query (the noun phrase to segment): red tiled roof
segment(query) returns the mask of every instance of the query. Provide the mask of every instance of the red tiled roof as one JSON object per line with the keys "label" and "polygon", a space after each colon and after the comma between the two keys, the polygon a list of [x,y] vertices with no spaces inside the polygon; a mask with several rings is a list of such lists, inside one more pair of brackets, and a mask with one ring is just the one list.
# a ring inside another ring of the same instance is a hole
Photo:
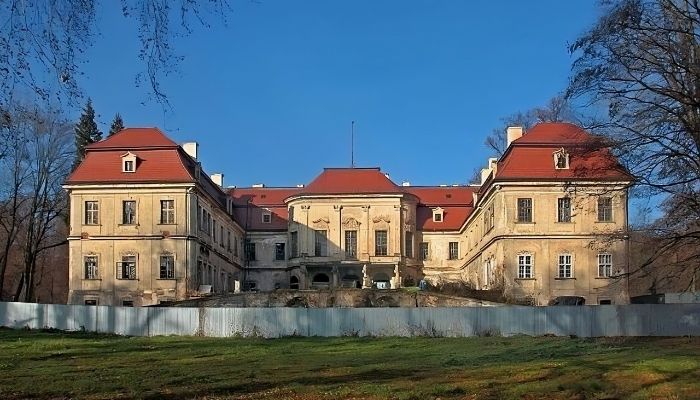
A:
{"label": "red tiled roof", "polygon": [[427,205],[443,206],[450,205],[471,205],[473,201],[473,193],[478,190],[478,187],[464,186],[429,187],[425,186],[412,186],[410,187],[401,187],[406,192],[412,194],[419,198],[420,203]]}
{"label": "red tiled roof", "polygon": [[394,183],[378,168],[325,168],[323,172],[314,179],[309,185],[304,188],[300,194],[378,194],[401,193],[401,189]]}
{"label": "red tiled roof", "polygon": [[152,147],[177,147],[178,145],[170,139],[161,131],[157,128],[126,128],[119,132],[99,142],[88,145],[87,149],[104,149],[113,148],[128,149]]}
{"label": "red tiled roof", "polygon": [[[473,210],[473,194],[479,187],[461,186],[449,186],[447,187],[403,187],[405,192],[412,194],[418,198],[419,202],[416,213],[416,225],[418,230],[427,231],[454,231],[458,230],[462,227]],[[433,221],[433,208],[439,207],[443,209],[443,220],[440,222]]]}
{"label": "red tiled roof", "polygon": [[135,172],[122,172],[122,156],[126,153],[121,150],[87,151],[85,158],[81,163],[66,180],[66,184],[85,183],[109,183],[116,182],[120,183],[137,182],[191,182],[195,179],[185,166],[181,155],[177,149],[151,149],[149,150],[132,150],[131,152],[137,156],[137,163]]}
{"label": "red tiled roof", "polygon": [[[529,179],[548,180],[630,180],[630,176],[618,162],[608,148],[604,147],[604,139],[598,136],[590,134],[578,126],[568,123],[540,123],[532,128],[520,138],[514,141],[498,163],[496,175],[490,182],[500,180],[525,180]],[[556,169],[554,163],[554,153],[562,148],[569,154],[570,164],[568,169]]]}
{"label": "red tiled roof", "polygon": [[472,206],[451,206],[441,207],[443,210],[443,222],[437,222],[433,221],[433,207],[418,205],[416,212],[416,229],[424,231],[457,231],[462,227],[473,210]]}
{"label": "red tiled roof", "polygon": [[[296,194],[302,189],[298,188],[234,188],[227,191],[234,201],[234,217],[241,227],[253,231],[286,231],[288,224],[288,210],[284,200],[288,197]],[[262,215],[266,210],[271,212],[271,223],[262,223]]]}

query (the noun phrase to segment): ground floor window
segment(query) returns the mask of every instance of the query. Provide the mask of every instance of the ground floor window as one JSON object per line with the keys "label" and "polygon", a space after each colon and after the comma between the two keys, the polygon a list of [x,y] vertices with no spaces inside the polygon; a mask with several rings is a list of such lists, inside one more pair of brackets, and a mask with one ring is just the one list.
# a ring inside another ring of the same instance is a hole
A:
{"label": "ground floor window", "polygon": [[529,279],[533,278],[533,269],[532,254],[522,254],[518,256],[518,279]]}
{"label": "ground floor window", "polygon": [[605,253],[598,255],[598,276],[606,278],[612,276],[612,255]]}
{"label": "ground floor window", "polygon": [[122,306],[125,307],[134,307],[134,301],[132,300],[123,300],[122,302]]}
{"label": "ground floor window", "polygon": [[559,254],[558,269],[558,278],[572,278],[572,258],[571,254]]}
{"label": "ground floor window", "polygon": [[98,260],[97,256],[86,256],[84,259],[85,275],[85,279],[99,279],[98,268]]}
{"label": "ground floor window", "polygon": [[174,255],[162,255],[160,258],[160,268],[159,279],[174,279]]}
{"label": "ground floor window", "polygon": [[84,305],[91,306],[97,306],[98,304],[98,303],[97,299],[85,299],[84,301]]}
{"label": "ground floor window", "polygon": [[117,263],[117,279],[126,280],[133,280],[137,279],[136,268],[136,255],[128,255],[122,257],[122,261]]}
{"label": "ground floor window", "polygon": [[299,278],[295,276],[291,276],[290,279],[290,289],[298,290],[300,288],[299,285]]}

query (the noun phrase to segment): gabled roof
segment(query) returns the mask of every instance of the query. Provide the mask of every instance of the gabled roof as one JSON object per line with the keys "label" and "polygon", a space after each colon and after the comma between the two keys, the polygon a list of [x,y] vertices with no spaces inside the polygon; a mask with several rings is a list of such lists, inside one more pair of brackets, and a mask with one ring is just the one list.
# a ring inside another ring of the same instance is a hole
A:
{"label": "gabled roof", "polygon": [[378,168],[325,168],[322,173],[315,178],[309,185],[304,188],[299,194],[309,195],[356,194],[385,194],[402,193],[401,188],[393,182]]}
{"label": "gabled roof", "polygon": [[524,135],[514,141],[513,144],[517,144],[521,145],[528,144],[551,144],[562,145],[579,143],[590,140],[595,137],[582,128],[574,124],[563,122],[552,123],[539,123],[530,129],[526,131]]}
{"label": "gabled roof", "polygon": [[[251,231],[286,231],[288,224],[288,208],[284,201],[286,198],[296,194],[302,189],[298,188],[266,188],[232,188],[228,190],[229,196],[233,199],[234,207],[234,217],[240,226]],[[271,223],[262,223],[262,214],[267,211],[271,212]]]}
{"label": "gabled roof", "polygon": [[144,183],[149,182],[153,183],[162,182],[194,182],[192,171],[185,167],[185,161],[182,154],[176,149],[152,149],[150,150],[135,150],[131,152],[137,156],[137,164],[134,172],[122,172],[122,164],[124,152],[120,150],[96,151],[87,151],[84,159],[80,164],[69,176],[66,181],[67,184],[92,183]]}
{"label": "gabled roof", "polygon": [[94,143],[87,146],[88,149],[110,149],[114,148],[125,149],[159,147],[177,147],[178,145],[169,138],[158,128],[152,127],[150,128],[126,128],[111,136],[99,142]]}

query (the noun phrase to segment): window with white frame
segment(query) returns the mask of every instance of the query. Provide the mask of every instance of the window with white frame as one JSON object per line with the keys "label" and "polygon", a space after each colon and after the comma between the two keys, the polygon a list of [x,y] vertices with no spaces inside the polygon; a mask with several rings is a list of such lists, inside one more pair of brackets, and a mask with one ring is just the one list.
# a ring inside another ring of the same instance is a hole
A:
{"label": "window with white frame", "polygon": [[97,201],[85,201],[85,225],[99,225],[99,205]]}
{"label": "window with white frame", "polygon": [[554,153],[554,159],[555,169],[569,169],[569,154],[563,149],[561,149]]}
{"label": "window with white frame", "polygon": [[165,254],[160,256],[160,264],[159,279],[175,279],[174,272],[175,272],[174,255],[170,254]]}
{"label": "window with white frame", "polygon": [[572,254],[560,254],[558,257],[558,278],[573,278],[572,265]]}
{"label": "window with white frame", "polygon": [[161,200],[160,203],[161,207],[160,222],[162,224],[175,224],[175,213],[174,200]]}
{"label": "window with white frame", "polygon": [[327,244],[328,230],[315,230],[315,242],[314,255],[317,256],[323,256],[323,257],[327,256]]}
{"label": "window with white frame", "polygon": [[448,256],[449,260],[457,260],[459,257],[459,242],[449,242],[448,246],[449,254]]}
{"label": "window with white frame", "polygon": [[429,243],[427,242],[421,242],[420,245],[420,253],[419,255],[421,260],[429,260]]}
{"label": "window with white frame", "polygon": [[533,258],[531,254],[519,254],[518,257],[518,279],[530,279],[534,277],[533,270]]}
{"label": "window with white frame", "polygon": [[384,230],[375,230],[375,256],[386,256],[388,253],[388,231]]}
{"label": "window with white frame", "polygon": [[268,224],[271,223],[271,212],[267,210],[264,210],[262,214],[262,223]]}
{"label": "window with white frame", "polygon": [[599,197],[597,202],[598,208],[598,222],[613,222],[612,209],[612,197]]}
{"label": "window with white frame", "polygon": [[99,279],[98,262],[98,257],[94,255],[84,256],[84,269],[85,273],[84,275],[85,279],[94,280]]}
{"label": "window with white frame", "polygon": [[122,155],[122,172],[131,173],[135,172],[136,168],[137,159],[136,155],[130,152],[125,153],[127,154]]}
{"label": "window with white frame", "polygon": [[605,278],[611,277],[612,273],[612,255],[608,253],[602,253],[598,255],[598,277]]}
{"label": "window with white frame", "polygon": [[137,257],[134,255],[125,255],[120,262],[117,262],[117,279],[124,280],[137,280],[136,265],[136,261]]}
{"label": "window with white frame", "polygon": [[533,219],[532,218],[532,198],[517,198],[517,221],[523,223],[531,223]]}
{"label": "window with white frame", "polygon": [[557,221],[561,223],[564,222],[571,222],[571,200],[568,196],[563,198],[559,198],[558,200]]}
{"label": "window with white frame", "polygon": [[432,209],[433,213],[433,221],[436,222],[442,222],[444,219],[444,210],[441,208],[439,207]]}
{"label": "window with white frame", "polygon": [[136,224],[136,201],[128,200],[129,201],[123,201],[122,224],[127,225],[132,225]]}

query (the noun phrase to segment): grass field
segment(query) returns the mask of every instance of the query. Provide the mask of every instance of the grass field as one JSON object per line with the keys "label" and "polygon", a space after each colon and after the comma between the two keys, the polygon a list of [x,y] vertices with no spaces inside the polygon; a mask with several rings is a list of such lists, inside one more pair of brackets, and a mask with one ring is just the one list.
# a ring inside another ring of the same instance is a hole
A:
{"label": "grass field", "polygon": [[631,339],[508,338],[490,337],[457,339],[447,338],[347,338],[223,339],[192,337],[135,338],[77,333],[72,334],[0,329],[0,399],[51,399],[74,398],[101,399],[123,398],[168,399],[194,398],[203,399],[470,399],[622,399],[700,399],[700,340],[695,338]]}

